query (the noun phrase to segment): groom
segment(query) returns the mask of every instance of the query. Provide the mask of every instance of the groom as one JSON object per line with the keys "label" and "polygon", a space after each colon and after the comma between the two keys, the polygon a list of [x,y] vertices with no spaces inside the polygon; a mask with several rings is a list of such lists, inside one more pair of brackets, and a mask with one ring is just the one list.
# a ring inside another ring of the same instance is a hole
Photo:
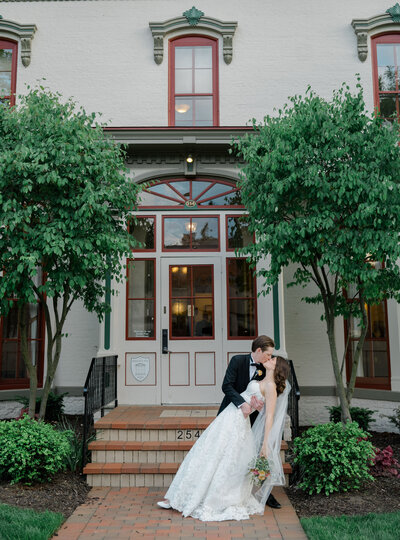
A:
{"label": "groom", "polygon": [[[265,375],[265,368],[262,364],[271,359],[274,347],[274,342],[269,336],[261,335],[256,338],[252,344],[252,352],[249,354],[237,355],[233,356],[229,363],[222,385],[222,389],[225,395],[217,414],[221,413],[231,402],[240,409],[246,419],[250,414],[250,421],[252,426],[258,414],[258,411],[262,409],[264,403],[253,395],[250,406],[240,395],[246,388],[251,379],[259,380],[263,379]],[[271,493],[265,504],[276,509],[281,508],[281,505]],[[252,409],[256,409],[253,413]]]}

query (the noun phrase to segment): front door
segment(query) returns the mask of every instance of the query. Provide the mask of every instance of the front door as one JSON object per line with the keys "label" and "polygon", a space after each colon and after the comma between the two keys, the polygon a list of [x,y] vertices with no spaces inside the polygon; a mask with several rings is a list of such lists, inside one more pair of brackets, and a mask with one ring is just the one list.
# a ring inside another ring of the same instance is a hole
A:
{"label": "front door", "polygon": [[173,256],[161,258],[161,325],[164,338],[161,359],[162,389],[162,403],[174,403],[178,404],[215,403],[221,400],[220,382],[222,370],[226,367],[222,358],[223,322],[222,306],[224,302],[221,274],[221,257],[189,257],[182,258]]}

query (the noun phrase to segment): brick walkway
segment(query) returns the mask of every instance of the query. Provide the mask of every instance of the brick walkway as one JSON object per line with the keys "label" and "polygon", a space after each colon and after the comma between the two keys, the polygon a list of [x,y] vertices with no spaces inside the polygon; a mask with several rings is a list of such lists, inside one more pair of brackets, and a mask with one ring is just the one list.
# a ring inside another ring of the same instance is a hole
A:
{"label": "brick walkway", "polygon": [[274,488],[274,494],[282,505],[281,509],[274,511],[267,507],[264,516],[255,516],[246,521],[203,522],[190,518],[183,518],[181,514],[172,510],[163,510],[156,506],[156,501],[162,500],[166,488],[149,488],[143,487],[118,489],[107,487],[92,489],[87,502],[76,509],[55,537],[59,540],[113,539],[157,539],[168,538],[172,540],[192,540],[196,538],[208,540],[224,540],[244,539],[265,540],[270,538],[287,539],[307,539],[294,510],[282,488]]}

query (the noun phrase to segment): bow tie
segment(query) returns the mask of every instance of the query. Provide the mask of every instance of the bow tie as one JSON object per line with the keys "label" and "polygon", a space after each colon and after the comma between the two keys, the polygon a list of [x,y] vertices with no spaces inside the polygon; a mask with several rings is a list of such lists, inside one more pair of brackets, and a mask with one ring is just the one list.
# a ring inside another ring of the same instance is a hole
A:
{"label": "bow tie", "polygon": [[258,366],[261,364],[252,362],[251,361],[250,366]]}

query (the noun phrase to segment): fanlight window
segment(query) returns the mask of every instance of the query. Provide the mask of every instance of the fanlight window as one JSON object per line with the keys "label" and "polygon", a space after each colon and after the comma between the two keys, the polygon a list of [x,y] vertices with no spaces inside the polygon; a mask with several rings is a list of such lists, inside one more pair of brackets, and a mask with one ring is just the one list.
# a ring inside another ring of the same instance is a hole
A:
{"label": "fanlight window", "polygon": [[149,186],[140,194],[140,207],[169,207],[193,209],[199,208],[222,207],[243,207],[240,195],[240,191],[236,184],[225,181],[210,180],[165,180]]}

